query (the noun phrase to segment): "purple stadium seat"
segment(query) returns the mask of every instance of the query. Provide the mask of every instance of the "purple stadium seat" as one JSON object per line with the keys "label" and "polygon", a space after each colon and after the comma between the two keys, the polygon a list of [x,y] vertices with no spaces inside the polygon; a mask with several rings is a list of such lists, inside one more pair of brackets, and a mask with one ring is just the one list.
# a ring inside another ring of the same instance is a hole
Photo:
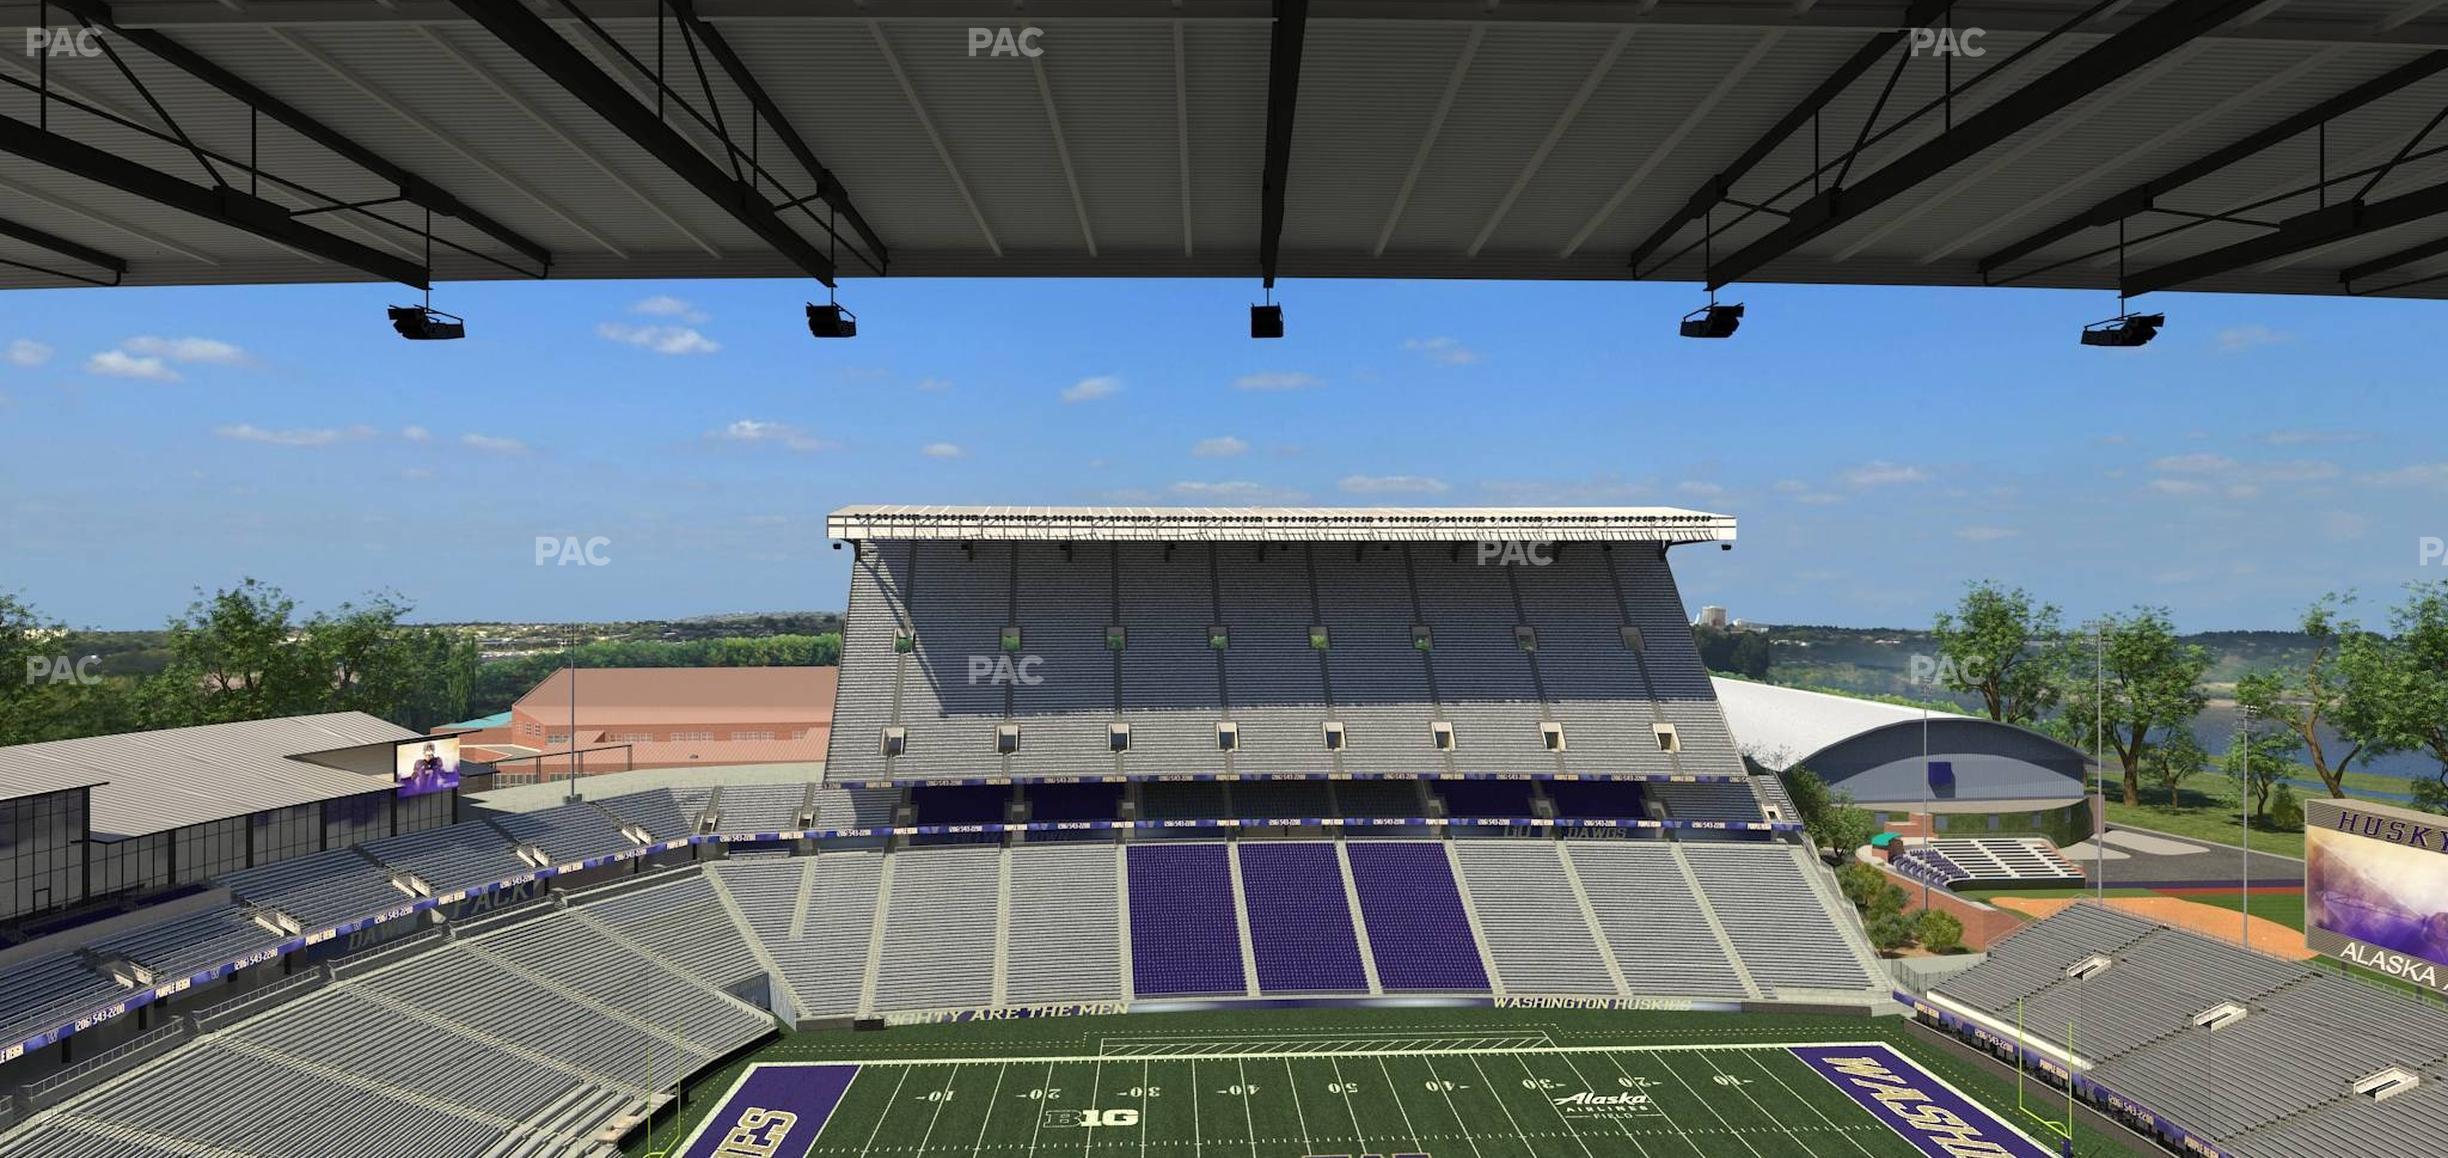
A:
{"label": "purple stadium seat", "polygon": [[1242,844],[1240,854],[1244,894],[1260,985],[1266,993],[1356,992],[1366,990],[1366,979],[1334,845],[1327,843],[1261,843]]}
{"label": "purple stadium seat", "polygon": [[1127,854],[1134,988],[1138,995],[1244,994],[1246,987],[1226,848],[1218,844],[1132,844]]}
{"label": "purple stadium seat", "polygon": [[1475,937],[1471,932],[1442,842],[1355,842],[1347,847],[1380,981],[1385,991],[1485,992],[1489,987]]}

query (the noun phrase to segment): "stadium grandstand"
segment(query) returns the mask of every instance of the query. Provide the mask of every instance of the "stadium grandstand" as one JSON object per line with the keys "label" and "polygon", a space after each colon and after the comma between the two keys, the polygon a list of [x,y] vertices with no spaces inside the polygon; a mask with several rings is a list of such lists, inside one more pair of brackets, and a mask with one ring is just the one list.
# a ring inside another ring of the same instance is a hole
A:
{"label": "stadium grandstand", "polygon": [[2433,1154],[2448,1116],[2448,1010],[2330,969],[2272,956],[2090,903],[2074,905],[1993,945],[1986,960],[1909,998],[1916,1015],[2062,1086],[2070,1075],[2078,1098],[2181,1153],[2244,1158],[2335,1158],[2344,1154]]}
{"label": "stadium grandstand", "polygon": [[1890,987],[1853,914],[1773,793],[1745,772],[1684,625],[1664,552],[1677,543],[1731,542],[1733,520],[1683,511],[1156,511],[856,508],[836,513],[831,530],[859,550],[828,763],[620,775],[621,792],[573,801],[539,785],[461,798],[450,822],[208,873],[198,893],[41,937],[8,952],[6,1082],[17,1091],[0,1156],[291,1152],[295,1131],[344,1098],[387,1128],[319,1139],[329,1155],[583,1153],[615,1142],[685,1079],[785,1028],[910,1024],[1020,1015],[1231,1008],[1238,1003],[1549,1005],[1691,1010],[1889,1008]]}

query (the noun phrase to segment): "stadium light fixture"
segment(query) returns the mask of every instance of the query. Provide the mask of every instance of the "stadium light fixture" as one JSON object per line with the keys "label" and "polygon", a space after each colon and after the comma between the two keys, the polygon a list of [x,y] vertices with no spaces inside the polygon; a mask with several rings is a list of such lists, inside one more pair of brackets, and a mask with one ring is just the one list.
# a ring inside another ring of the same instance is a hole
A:
{"label": "stadium light fixture", "polygon": [[466,337],[464,319],[432,308],[428,305],[388,306],[387,314],[393,328],[401,337],[411,340],[454,340]]}
{"label": "stadium light fixture", "polygon": [[806,307],[807,324],[811,335],[819,339],[854,338],[857,334],[857,320],[853,313],[833,302],[822,305],[808,303]]}
{"label": "stadium light fixture", "polygon": [[1250,336],[1254,339],[1281,339],[1285,332],[1282,305],[1271,304],[1253,304],[1250,308]]}
{"label": "stadium light fixture", "polygon": [[2124,313],[2117,316],[2084,326],[2080,338],[2081,345],[2107,347],[2137,347],[2150,343],[2166,320],[2163,313],[2143,314]]}
{"label": "stadium light fixture", "polygon": [[1719,304],[1713,302],[1682,317],[1679,330],[1681,336],[1688,338],[1722,339],[1732,336],[1738,329],[1746,309],[1741,303]]}

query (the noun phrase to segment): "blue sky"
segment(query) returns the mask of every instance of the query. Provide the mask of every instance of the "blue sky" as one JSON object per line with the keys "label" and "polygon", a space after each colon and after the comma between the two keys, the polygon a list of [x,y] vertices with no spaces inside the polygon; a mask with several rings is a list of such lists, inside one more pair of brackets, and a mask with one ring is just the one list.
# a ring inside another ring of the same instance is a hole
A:
{"label": "blue sky", "polygon": [[[14,291],[0,298],[0,586],[78,626],[155,626],[205,589],[255,575],[315,607],[395,589],[430,619],[599,619],[841,606],[847,563],[822,537],[825,511],[855,502],[1226,504],[1678,505],[1739,517],[1739,549],[1675,553],[1686,599],[1768,622],[1920,626],[1970,578],[2018,581],[2076,617],[2144,602],[2169,606],[2185,628],[2278,627],[2322,591],[2357,588],[2372,619],[2405,583],[2448,576],[2417,544],[2448,533],[2448,435],[2436,303],[2162,294],[2169,329],[2139,352],[2079,348],[2074,331],[2115,309],[2104,293],[1745,286],[1750,321],[1731,342],[1679,341],[1671,329],[1699,297],[1691,285],[1287,281],[1288,339],[1253,343],[1243,329],[1255,282],[906,280],[849,284],[864,334],[849,343],[810,340],[798,315],[811,284],[785,281],[505,283],[445,286],[436,303],[470,318],[468,341],[411,345],[388,332],[380,308],[402,293],[379,286]],[[605,537],[602,568],[535,564],[538,536]]]}

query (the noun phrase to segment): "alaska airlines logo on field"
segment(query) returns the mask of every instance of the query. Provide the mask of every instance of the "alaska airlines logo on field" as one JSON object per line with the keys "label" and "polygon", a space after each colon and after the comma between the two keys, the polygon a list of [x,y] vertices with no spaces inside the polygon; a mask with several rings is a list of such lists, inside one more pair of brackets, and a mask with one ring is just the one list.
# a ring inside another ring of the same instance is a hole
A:
{"label": "alaska airlines logo on field", "polygon": [[1591,1117],[1626,1117],[1662,1114],[1649,1094],[1631,1091],[1604,1094],[1586,1091],[1550,1099],[1557,1112],[1568,1118]]}
{"label": "alaska airlines logo on field", "polygon": [[1794,1046],[1790,1051],[1930,1158],[2050,1158],[2050,1152],[1991,1113],[1978,1107],[1888,1046],[1876,1045]]}

